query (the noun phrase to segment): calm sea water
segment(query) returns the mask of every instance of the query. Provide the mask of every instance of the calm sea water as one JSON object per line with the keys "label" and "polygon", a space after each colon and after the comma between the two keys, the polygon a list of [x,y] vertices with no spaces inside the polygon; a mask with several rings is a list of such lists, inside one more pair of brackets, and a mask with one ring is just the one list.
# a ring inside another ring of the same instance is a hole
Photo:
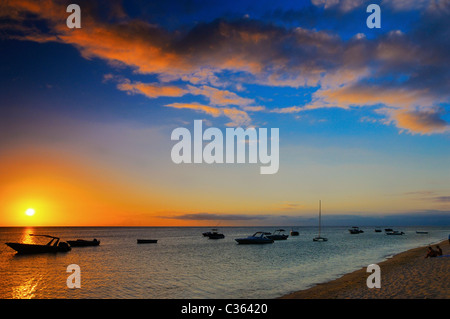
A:
{"label": "calm sea water", "polygon": [[[63,227],[39,228],[0,228],[0,298],[167,298],[171,299],[212,298],[222,299],[241,298],[273,298],[339,277],[343,274],[383,260],[395,254],[412,248],[437,242],[448,237],[450,227],[407,227],[395,228],[406,232],[405,236],[388,236],[383,233],[375,233],[373,227],[362,227],[364,234],[352,235],[347,231],[348,227],[324,227],[322,234],[329,242],[312,242],[317,230],[313,227],[299,227],[300,236],[266,245],[238,245],[233,239],[250,235],[257,231],[273,231],[280,227],[224,227],[219,230],[227,237],[217,240],[211,240],[201,235],[209,228],[179,227]],[[98,247],[73,248],[70,252],[64,253],[19,256],[3,243],[8,242],[19,242],[42,241],[36,237],[29,237],[29,233],[54,235],[66,240],[81,238],[88,239],[96,238],[102,242]],[[81,270],[81,289],[67,289],[66,281],[69,275],[66,271],[69,264],[78,264]],[[159,239],[157,244],[137,245],[136,238],[148,238]],[[416,234],[416,229],[429,231],[427,235]]]}

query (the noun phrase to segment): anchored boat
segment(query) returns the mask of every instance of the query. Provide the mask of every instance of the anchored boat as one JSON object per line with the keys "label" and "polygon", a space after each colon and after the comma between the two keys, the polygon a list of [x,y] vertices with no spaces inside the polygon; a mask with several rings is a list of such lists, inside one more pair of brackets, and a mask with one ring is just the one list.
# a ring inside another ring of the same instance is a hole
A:
{"label": "anchored boat", "polygon": [[285,230],[283,229],[279,229],[275,231],[273,232],[275,233],[265,236],[268,238],[274,240],[286,240],[289,236],[290,235],[284,234]]}
{"label": "anchored boat", "polygon": [[66,252],[72,250],[69,244],[65,242],[60,242],[60,238],[48,235],[38,235],[30,234],[30,236],[35,236],[52,238],[46,245],[38,244],[12,243],[6,243],[6,245],[13,249],[17,251],[18,254],[28,254],[47,253]]}
{"label": "anchored boat", "polygon": [[292,236],[299,236],[299,232],[295,230],[291,229],[290,234]]}
{"label": "anchored boat", "polygon": [[78,240],[75,240],[67,241],[71,247],[81,247],[94,246],[98,246],[100,243],[100,241],[96,239],[90,240],[76,239]]}
{"label": "anchored boat", "polygon": [[355,234],[364,233],[364,231],[360,229],[359,228],[359,227],[354,226],[350,229],[349,230],[350,234]]}
{"label": "anchored boat", "polygon": [[218,232],[218,229],[212,229],[212,231],[203,234],[204,236],[209,238],[210,239],[221,239],[225,238],[225,235],[221,233]]}
{"label": "anchored boat", "polygon": [[137,243],[139,244],[152,243],[157,243],[157,240],[153,239],[137,239]]}
{"label": "anchored boat", "polygon": [[267,237],[267,235],[269,235],[272,233],[264,232],[257,232],[252,235],[253,236],[249,236],[246,238],[240,238],[234,239],[240,244],[265,244],[272,243],[275,241],[274,240]]}
{"label": "anchored boat", "polygon": [[314,238],[313,237],[313,241],[317,241],[316,242],[320,241],[324,242],[328,240],[327,238],[321,237],[321,200],[319,200],[319,229],[318,236]]}

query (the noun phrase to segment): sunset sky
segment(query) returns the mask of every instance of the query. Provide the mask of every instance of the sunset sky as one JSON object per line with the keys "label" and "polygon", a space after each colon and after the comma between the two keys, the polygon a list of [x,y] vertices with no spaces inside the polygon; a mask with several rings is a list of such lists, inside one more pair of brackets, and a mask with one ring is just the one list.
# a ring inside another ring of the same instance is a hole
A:
{"label": "sunset sky", "polygon": [[[322,202],[325,225],[352,215],[356,220],[400,217],[403,222],[450,223],[450,2],[443,0],[414,0],[368,1],[364,0],[246,1],[57,1],[5,0],[0,6],[0,226],[33,225],[72,226],[304,225],[316,222],[319,198]],[[231,127],[280,128],[280,170],[274,175],[260,175],[258,164],[174,164],[171,158],[171,133],[177,126],[192,129],[194,120],[203,120],[204,126],[224,129]],[[76,2],[81,8],[81,29],[68,29],[66,6]],[[376,2],[381,8],[381,29],[368,29],[366,6]],[[30,207],[36,211],[32,217],[24,213]]]}

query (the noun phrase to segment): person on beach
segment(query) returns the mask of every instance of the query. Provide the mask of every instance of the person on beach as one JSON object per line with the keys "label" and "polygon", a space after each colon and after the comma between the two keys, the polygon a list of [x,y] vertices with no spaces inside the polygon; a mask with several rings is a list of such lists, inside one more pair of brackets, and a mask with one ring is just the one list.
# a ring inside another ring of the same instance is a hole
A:
{"label": "person on beach", "polygon": [[436,245],[437,253],[438,256],[442,256],[442,250],[439,245]]}
{"label": "person on beach", "polygon": [[433,250],[431,246],[429,248],[428,246],[428,251],[426,256],[424,257],[426,258],[437,257],[438,253],[434,250]]}

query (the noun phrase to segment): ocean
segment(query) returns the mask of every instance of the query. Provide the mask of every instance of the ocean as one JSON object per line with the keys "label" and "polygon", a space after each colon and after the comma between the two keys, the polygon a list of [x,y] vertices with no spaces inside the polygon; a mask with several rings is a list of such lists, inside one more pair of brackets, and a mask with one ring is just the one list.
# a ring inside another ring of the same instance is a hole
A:
{"label": "ocean", "polygon": [[[279,228],[284,228],[288,234],[292,227],[259,227],[222,227],[218,230],[226,235],[224,239],[212,240],[201,235],[210,228],[200,227],[13,227],[0,228],[0,299],[7,299],[59,299],[255,299],[274,298],[337,278],[344,274],[384,260],[393,255],[412,248],[432,244],[448,238],[450,227],[394,227],[404,232],[404,236],[386,236],[383,229],[390,226],[381,226],[382,233],[374,232],[375,227],[361,227],[364,233],[353,235],[348,232],[348,227],[322,227],[322,236],[328,238],[328,242],[312,242],[313,237],[317,235],[317,227],[293,227],[299,231],[299,236],[265,245],[238,245],[234,238],[246,237],[257,231],[272,232]],[[58,236],[63,241],[77,239],[98,239],[102,243],[96,247],[75,247],[67,253],[28,255],[17,255],[4,242],[42,242],[41,238],[28,236],[32,233]],[[66,271],[71,263],[80,266],[81,288],[68,289],[67,278],[72,274]],[[158,240],[157,244],[137,244],[137,238],[149,238]],[[428,234],[417,234],[415,230],[428,231]]]}

